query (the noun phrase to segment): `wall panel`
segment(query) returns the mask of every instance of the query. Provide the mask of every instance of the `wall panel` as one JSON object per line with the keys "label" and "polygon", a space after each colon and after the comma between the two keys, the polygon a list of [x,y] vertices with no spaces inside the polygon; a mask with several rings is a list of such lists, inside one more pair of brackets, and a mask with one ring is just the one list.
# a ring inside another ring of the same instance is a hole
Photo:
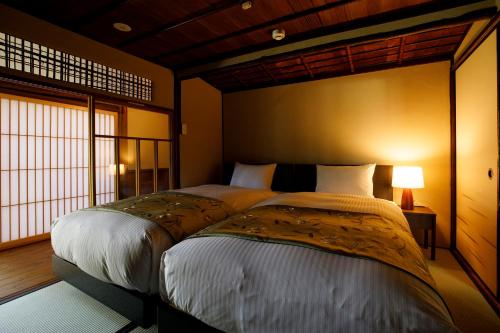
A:
{"label": "wall panel", "polygon": [[[494,31],[456,71],[456,112],[457,158],[457,247],[460,252],[491,290],[496,294],[497,286],[497,225],[498,203],[498,153],[497,64],[497,37]],[[490,168],[493,173],[491,177],[487,174]]]}
{"label": "wall panel", "polygon": [[180,157],[180,173],[181,187],[220,182],[222,159],[222,96],[219,91],[201,79],[196,79],[182,81],[181,92],[181,105],[182,123],[187,126],[187,134],[180,137],[181,156]]}
{"label": "wall panel", "polygon": [[[450,231],[450,139],[449,62],[435,63],[316,81],[241,92],[224,95],[224,160],[229,161],[267,161],[309,163],[335,163],[354,164],[371,162],[399,165],[418,165],[424,168],[425,188],[413,191],[417,203],[427,205],[438,213],[438,246],[448,246]],[[398,202],[401,197],[401,190],[395,190],[394,197]]]}

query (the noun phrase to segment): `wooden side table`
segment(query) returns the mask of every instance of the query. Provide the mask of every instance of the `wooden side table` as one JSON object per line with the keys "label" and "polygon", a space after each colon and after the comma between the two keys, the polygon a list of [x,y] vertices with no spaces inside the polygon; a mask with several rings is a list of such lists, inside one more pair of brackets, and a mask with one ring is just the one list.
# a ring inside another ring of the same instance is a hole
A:
{"label": "wooden side table", "polygon": [[428,235],[429,229],[431,232],[431,260],[435,260],[436,234],[436,213],[429,208],[424,206],[415,206],[413,210],[402,210],[409,224],[413,234],[415,235],[415,231],[419,229],[424,229],[424,248],[428,248]]}

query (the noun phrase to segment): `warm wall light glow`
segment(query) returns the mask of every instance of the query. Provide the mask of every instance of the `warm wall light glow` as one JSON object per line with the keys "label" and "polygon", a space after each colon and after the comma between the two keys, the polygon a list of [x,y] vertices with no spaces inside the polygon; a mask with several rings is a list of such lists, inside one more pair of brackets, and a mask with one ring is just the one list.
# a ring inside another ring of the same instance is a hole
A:
{"label": "warm wall light glow", "polygon": [[424,188],[423,171],[421,167],[409,166],[396,166],[393,170],[392,186],[398,188],[415,189],[420,188]]}
{"label": "warm wall light glow", "polygon": [[[113,176],[116,174],[116,164],[111,164],[109,167],[110,174]],[[126,168],[124,164],[119,164],[119,173],[120,175],[124,175],[126,170]]]}

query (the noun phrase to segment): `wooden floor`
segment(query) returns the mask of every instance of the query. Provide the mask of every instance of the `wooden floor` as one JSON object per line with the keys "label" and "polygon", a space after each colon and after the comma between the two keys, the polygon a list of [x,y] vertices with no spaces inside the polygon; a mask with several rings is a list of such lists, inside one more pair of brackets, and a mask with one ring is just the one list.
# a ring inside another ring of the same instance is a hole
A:
{"label": "wooden floor", "polygon": [[57,278],[52,274],[51,264],[51,256],[53,252],[51,245],[50,240],[46,240],[41,242],[4,251],[0,251],[0,301],[23,291],[54,280]]}

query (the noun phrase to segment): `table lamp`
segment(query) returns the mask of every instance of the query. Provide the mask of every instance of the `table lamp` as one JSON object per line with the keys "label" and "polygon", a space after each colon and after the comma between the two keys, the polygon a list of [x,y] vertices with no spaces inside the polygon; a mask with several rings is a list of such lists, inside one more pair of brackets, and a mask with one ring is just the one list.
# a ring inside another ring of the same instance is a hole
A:
{"label": "table lamp", "polygon": [[407,210],[413,210],[414,206],[413,196],[412,193],[412,189],[424,188],[423,172],[421,167],[409,166],[396,166],[393,170],[392,186],[396,188],[402,188],[403,190],[401,202],[401,208]]}

